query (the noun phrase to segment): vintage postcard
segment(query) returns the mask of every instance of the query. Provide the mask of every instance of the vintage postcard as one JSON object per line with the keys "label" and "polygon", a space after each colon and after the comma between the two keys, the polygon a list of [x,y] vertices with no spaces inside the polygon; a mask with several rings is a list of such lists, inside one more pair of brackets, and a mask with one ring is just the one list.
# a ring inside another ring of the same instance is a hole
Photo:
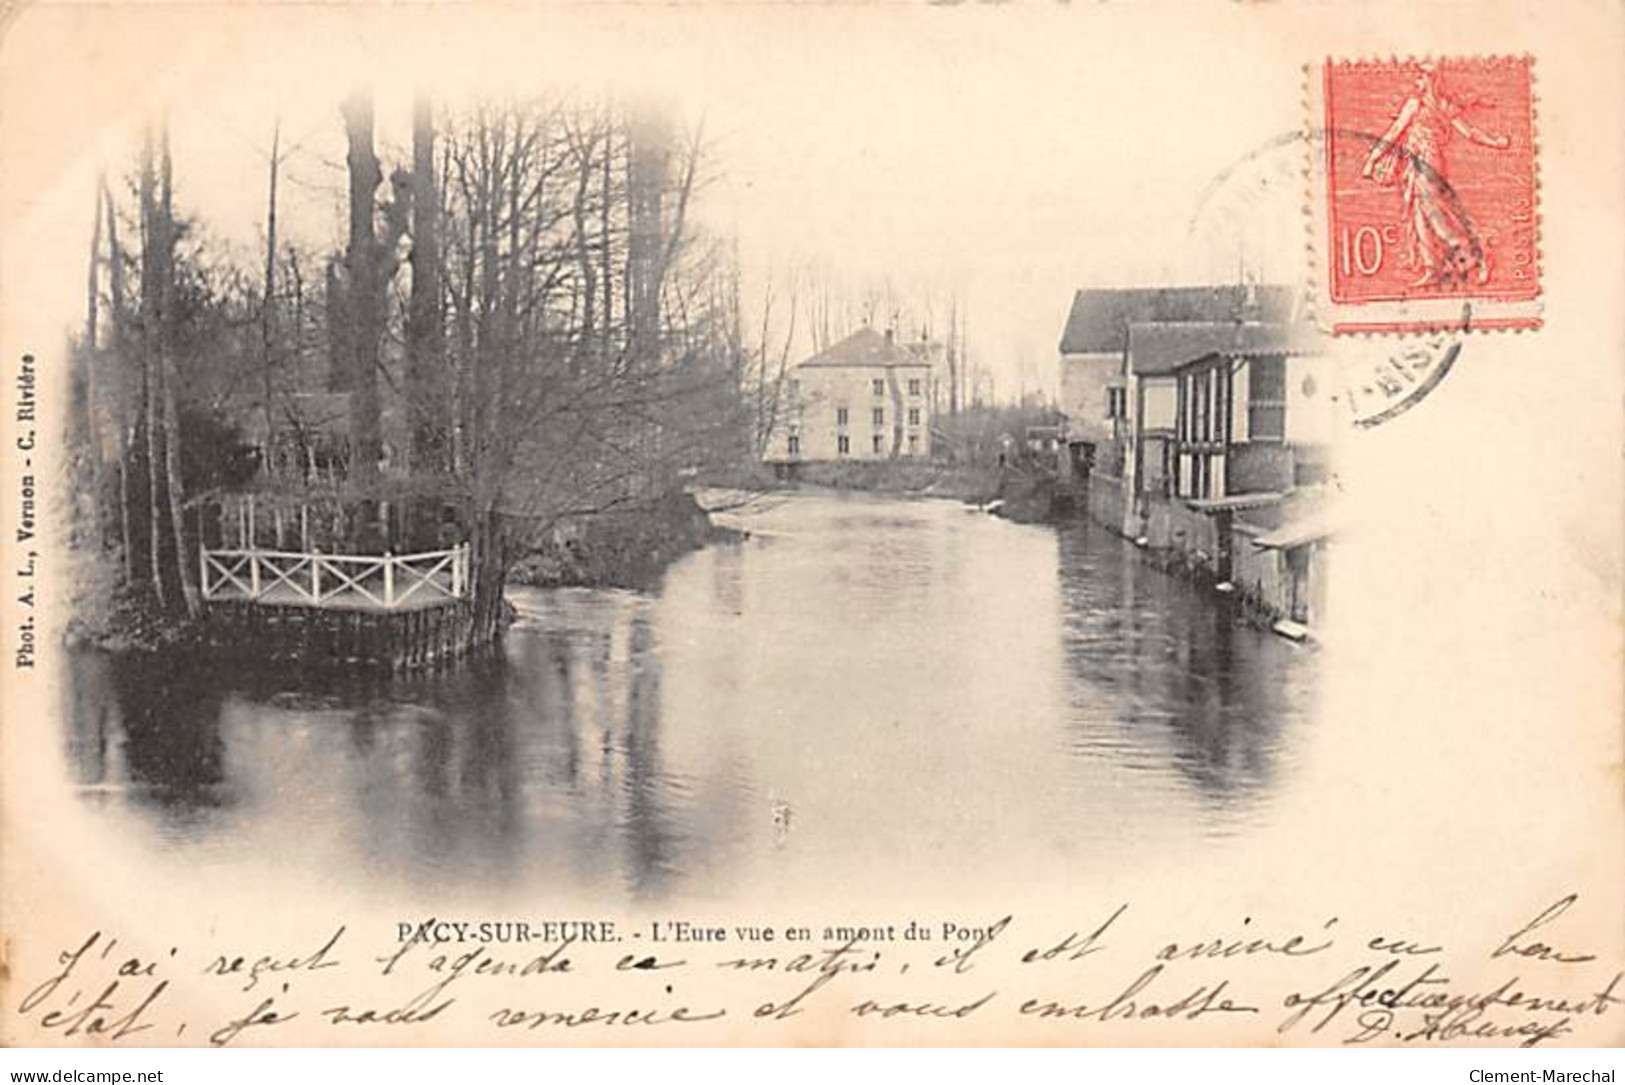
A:
{"label": "vintage postcard", "polygon": [[1320,4],[710,4],[660,5],[27,4],[7,11],[0,55],[0,353],[4,359],[4,705],[0,763],[0,1041],[18,1047],[910,1045],[1572,1048],[1625,1041],[1625,716],[1622,711],[1625,287],[1625,14],[1616,3]]}

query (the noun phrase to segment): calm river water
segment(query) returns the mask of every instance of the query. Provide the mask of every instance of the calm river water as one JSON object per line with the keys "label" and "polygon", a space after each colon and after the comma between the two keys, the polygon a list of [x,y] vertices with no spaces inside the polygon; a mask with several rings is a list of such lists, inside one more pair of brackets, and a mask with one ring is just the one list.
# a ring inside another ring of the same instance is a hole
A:
{"label": "calm river water", "polygon": [[652,902],[818,885],[896,885],[901,878],[985,877],[1002,867],[1056,867],[1075,877],[1179,850],[1204,850],[1269,822],[1311,728],[1316,653],[1238,624],[1214,598],[1145,566],[1128,544],[1093,526],[1016,526],[949,502],[799,495],[735,516],[750,537],[688,555],[650,592],[515,589],[518,617],[501,658],[435,677],[311,684],[214,670],[138,674],[95,653],[76,656],[69,686],[68,773],[107,829],[188,868],[276,869],[408,893],[449,886]]}

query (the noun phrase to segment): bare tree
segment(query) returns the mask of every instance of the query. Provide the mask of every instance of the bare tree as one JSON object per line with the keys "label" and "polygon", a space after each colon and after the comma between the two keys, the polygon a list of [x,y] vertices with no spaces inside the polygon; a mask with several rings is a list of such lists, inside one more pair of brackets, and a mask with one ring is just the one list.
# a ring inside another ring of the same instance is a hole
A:
{"label": "bare tree", "polygon": [[108,258],[110,313],[109,344],[113,373],[115,426],[118,463],[120,539],[126,583],[133,583],[136,575],[136,560],[132,526],[132,492],[129,478],[132,424],[130,420],[132,393],[128,372],[128,324],[124,287],[124,257],[118,233],[118,215],[104,174],[99,180],[100,194],[105,210],[108,235]]}
{"label": "bare tree", "polygon": [[[360,93],[343,101],[349,220],[343,254],[334,254],[308,308],[300,255],[285,247],[282,197],[289,149],[279,123],[271,129],[262,276],[226,261],[205,262],[203,237],[180,248],[169,143],[156,125],[146,136],[137,176],[141,234],[139,301],[127,310],[116,207],[104,183],[96,209],[107,235],[111,319],[106,340],[115,370],[139,376],[128,393],[111,397],[119,416],[121,529],[130,583],[149,581],[159,610],[199,611],[194,546],[182,525],[219,479],[210,468],[182,477],[195,441],[231,442],[210,428],[243,387],[261,401],[269,454],[280,430],[311,450],[313,431],[289,390],[303,388],[305,344],[328,340],[331,389],[348,392],[350,463],[327,466],[329,483],[346,474],[342,515],[370,529],[395,494],[427,495],[461,506],[472,552],[473,641],[485,641],[500,627],[505,569],[511,548],[564,517],[662,498],[680,490],[685,471],[758,453],[777,412],[799,316],[794,282],[787,307],[769,297],[759,343],[746,343],[737,264],[720,244],[700,244],[690,213],[702,179],[703,129],[579,100],[484,103],[453,113],[414,103],[410,171],[394,168],[387,196],[370,98]],[[100,226],[88,269],[87,340],[99,344]],[[408,456],[390,458],[385,439],[404,418]],[[404,239],[410,234],[411,286],[396,282]],[[128,477],[145,455],[145,500]],[[340,523],[334,531],[369,549]]]}
{"label": "bare tree", "polygon": [[432,104],[422,95],[414,103],[413,124],[411,292],[407,325],[408,356],[407,403],[410,419],[410,464],[414,470],[440,474],[449,468],[447,393],[444,319],[442,299],[439,229],[441,202],[436,183],[435,137]]}
{"label": "bare tree", "polygon": [[380,348],[385,329],[388,287],[398,263],[397,247],[406,230],[410,199],[410,179],[400,173],[394,179],[394,199],[385,206],[386,230],[381,239],[376,230],[376,191],[384,179],[374,148],[374,116],[371,95],[359,92],[346,99],[342,106],[348,143],[347,162],[349,178],[349,241],[344,260],[348,326],[348,374],[352,431],[352,474],[364,487],[377,479],[383,453],[382,418],[379,382]]}
{"label": "bare tree", "polygon": [[141,275],[141,306],[144,424],[148,490],[147,520],[149,573],[154,596],[160,610],[167,609],[167,596],[162,569],[162,533],[159,528],[162,492],[161,487],[159,409],[163,371],[160,363],[163,265],[163,229],[158,210],[154,136],[150,125],[145,132],[142,146],[139,186],[142,230]]}
{"label": "bare tree", "polygon": [[173,203],[173,172],[168,130],[165,124],[161,138],[160,190],[159,213],[161,232],[163,278],[160,283],[159,360],[163,405],[166,492],[177,575],[188,617],[196,618],[201,612],[201,602],[186,542],[183,513],[185,494],[181,468],[181,432],[176,394],[175,360],[178,314],[174,258],[176,231]]}
{"label": "bare tree", "polygon": [[263,295],[260,316],[263,388],[263,411],[266,430],[265,453],[268,466],[274,456],[277,443],[274,406],[275,390],[276,335],[275,318],[278,187],[280,156],[281,127],[279,118],[274,122],[268,165],[269,176],[268,184]]}
{"label": "bare tree", "polygon": [[102,453],[98,415],[101,405],[98,393],[100,284],[101,242],[104,209],[99,188],[95,195],[96,201],[95,216],[87,270],[87,304],[83,347],[84,367],[84,388],[82,429],[90,476],[92,535],[98,549],[105,545],[102,518]]}

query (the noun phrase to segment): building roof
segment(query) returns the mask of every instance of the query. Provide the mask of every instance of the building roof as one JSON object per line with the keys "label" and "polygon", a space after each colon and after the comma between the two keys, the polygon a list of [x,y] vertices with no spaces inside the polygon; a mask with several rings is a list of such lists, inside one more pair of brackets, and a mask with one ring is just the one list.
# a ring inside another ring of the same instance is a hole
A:
{"label": "building roof", "polygon": [[1339,526],[1331,512],[1321,509],[1291,521],[1276,529],[1252,540],[1253,545],[1261,549],[1271,549],[1288,550],[1329,537],[1337,532]]}
{"label": "building roof", "polygon": [[[1186,502],[1191,508],[1203,512],[1241,511],[1271,506],[1282,502],[1286,495],[1280,492],[1270,492],[1233,494],[1218,498],[1192,499]],[[1254,540],[1254,545],[1261,545],[1258,541]]]}
{"label": "building roof", "polygon": [[1292,287],[1277,285],[1235,285],[1077,290],[1059,346],[1062,354],[1121,353],[1127,346],[1128,327],[1134,323],[1211,322],[1246,320],[1281,323],[1291,319],[1295,297]]}
{"label": "building roof", "polygon": [[905,347],[895,343],[891,337],[882,334],[869,327],[864,327],[819,353],[799,363],[799,367],[881,367],[892,366],[929,367],[930,363]]}
{"label": "building roof", "polygon": [[1303,353],[1313,345],[1313,331],[1304,326],[1279,323],[1242,323],[1230,322],[1137,323],[1130,325],[1128,337],[1128,357],[1131,371],[1140,376],[1167,375],[1189,363],[1214,355],[1244,356]]}

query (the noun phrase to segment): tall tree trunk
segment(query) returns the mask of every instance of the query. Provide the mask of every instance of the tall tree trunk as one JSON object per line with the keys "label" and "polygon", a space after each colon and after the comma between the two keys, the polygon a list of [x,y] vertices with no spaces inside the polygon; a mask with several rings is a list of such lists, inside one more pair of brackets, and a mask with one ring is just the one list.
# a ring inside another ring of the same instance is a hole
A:
{"label": "tall tree trunk", "polygon": [[261,335],[263,388],[263,409],[265,429],[264,461],[261,468],[268,474],[272,473],[277,445],[274,407],[276,247],[277,243],[277,200],[280,157],[280,117],[273,124],[273,137],[270,153],[266,229],[266,252],[260,326]]}
{"label": "tall tree trunk", "polygon": [[498,230],[501,195],[498,146],[504,137],[487,125],[482,130],[483,163],[479,183],[480,209],[474,220],[480,225],[477,253],[479,270],[478,302],[476,306],[475,351],[471,395],[471,466],[477,493],[491,478],[491,454],[499,437],[494,418],[497,399],[495,386],[501,363],[502,337],[500,238]]}
{"label": "tall tree trunk", "polygon": [[587,211],[593,170],[592,159],[592,144],[583,137],[574,148],[578,164],[577,183],[572,209],[578,268],[581,276],[581,292],[582,298],[580,343],[572,355],[572,375],[577,376],[587,367],[583,363],[597,347],[597,274],[588,232]]}
{"label": "tall tree trunk", "polygon": [[408,354],[408,406],[411,413],[410,462],[414,470],[441,473],[448,470],[448,399],[450,390],[446,372],[444,318],[441,294],[440,242],[439,237],[440,199],[435,182],[435,135],[431,102],[421,95],[414,103],[413,126],[413,164],[412,279],[407,328]]}
{"label": "tall tree trunk", "polygon": [[661,321],[660,306],[661,265],[665,240],[663,205],[670,149],[670,134],[662,118],[652,113],[635,114],[628,126],[627,178],[629,227],[626,279],[630,350],[634,365],[645,371],[655,363]]}
{"label": "tall tree trunk", "polygon": [[471,634],[473,648],[492,643],[501,633],[504,614],[505,562],[501,518],[497,511],[500,480],[495,461],[501,453],[501,377],[508,345],[507,324],[510,313],[504,298],[504,271],[499,230],[504,195],[501,185],[501,160],[505,129],[499,124],[495,131],[487,124],[479,192],[480,209],[476,219],[480,225],[477,248],[470,247],[470,259],[478,258],[479,278],[472,392],[472,485],[474,504],[470,539],[473,617]]}
{"label": "tall tree trunk", "polygon": [[380,392],[377,372],[382,331],[382,304],[378,244],[374,228],[375,194],[383,176],[373,148],[374,117],[371,96],[361,92],[346,99],[343,108],[348,145],[347,162],[349,174],[349,242],[346,256],[350,354],[350,408],[353,474],[364,485],[376,480],[382,449]]}
{"label": "tall tree trunk", "polygon": [[109,239],[109,282],[111,310],[110,344],[114,373],[120,513],[120,534],[126,585],[134,584],[136,563],[131,517],[130,459],[132,444],[131,404],[133,397],[127,359],[128,333],[124,289],[123,252],[119,241],[117,212],[104,176],[101,181]]}
{"label": "tall tree trunk", "polygon": [[504,629],[506,614],[504,597],[506,568],[501,517],[494,509],[482,509],[474,519],[470,543],[472,619],[469,648],[480,648],[499,639]]}
{"label": "tall tree trunk", "polygon": [[[628,232],[625,275],[628,365],[639,381],[652,381],[659,367],[660,353],[662,264],[665,245],[664,198],[670,154],[670,132],[664,118],[655,112],[636,112],[629,116],[626,159]],[[655,489],[655,470],[660,458],[660,423],[651,412],[635,424],[634,440],[640,461],[632,484],[646,496]]]}
{"label": "tall tree trunk", "polygon": [[604,132],[604,148],[601,166],[600,237],[601,286],[603,291],[602,320],[602,361],[605,366],[611,365],[615,356],[613,247],[612,235],[614,128],[611,116],[606,108],[603,120]]}
{"label": "tall tree trunk", "polygon": [[956,341],[959,363],[960,386],[959,403],[961,410],[966,407],[971,394],[969,364],[968,337],[966,330],[967,316],[961,312],[959,331]]}
{"label": "tall tree trunk", "polygon": [[349,328],[349,309],[348,294],[340,270],[340,260],[330,257],[325,268],[324,297],[327,359],[327,388],[330,393],[348,393],[352,385],[352,363]]}
{"label": "tall tree trunk", "polygon": [[144,136],[139,184],[142,230],[141,316],[143,371],[143,404],[148,492],[147,526],[148,530],[148,564],[153,592],[160,611],[168,608],[168,597],[163,578],[161,518],[162,514],[161,461],[158,402],[161,391],[161,368],[159,363],[161,310],[161,228],[156,202],[156,170],[152,131],[149,126]]}
{"label": "tall tree trunk", "polygon": [[102,446],[98,415],[99,399],[97,383],[101,239],[103,220],[102,195],[99,187],[95,194],[96,204],[94,225],[87,272],[87,303],[84,348],[85,368],[84,410],[82,434],[90,472],[92,534],[98,551],[105,547],[102,511]]}
{"label": "tall tree trunk", "polygon": [[181,434],[176,393],[175,355],[178,347],[178,309],[175,296],[176,278],[174,263],[176,233],[173,206],[172,163],[167,123],[162,131],[160,176],[161,186],[159,213],[162,226],[162,249],[163,277],[160,284],[161,312],[159,331],[161,381],[163,393],[163,409],[166,488],[169,508],[169,521],[177,575],[188,617],[195,618],[201,613],[201,602],[184,530],[184,510],[185,494],[181,468]]}
{"label": "tall tree trunk", "polygon": [[287,255],[288,262],[287,275],[291,279],[292,315],[292,336],[293,358],[296,387],[306,387],[305,377],[306,333],[306,310],[303,277],[297,254],[290,246]]}

